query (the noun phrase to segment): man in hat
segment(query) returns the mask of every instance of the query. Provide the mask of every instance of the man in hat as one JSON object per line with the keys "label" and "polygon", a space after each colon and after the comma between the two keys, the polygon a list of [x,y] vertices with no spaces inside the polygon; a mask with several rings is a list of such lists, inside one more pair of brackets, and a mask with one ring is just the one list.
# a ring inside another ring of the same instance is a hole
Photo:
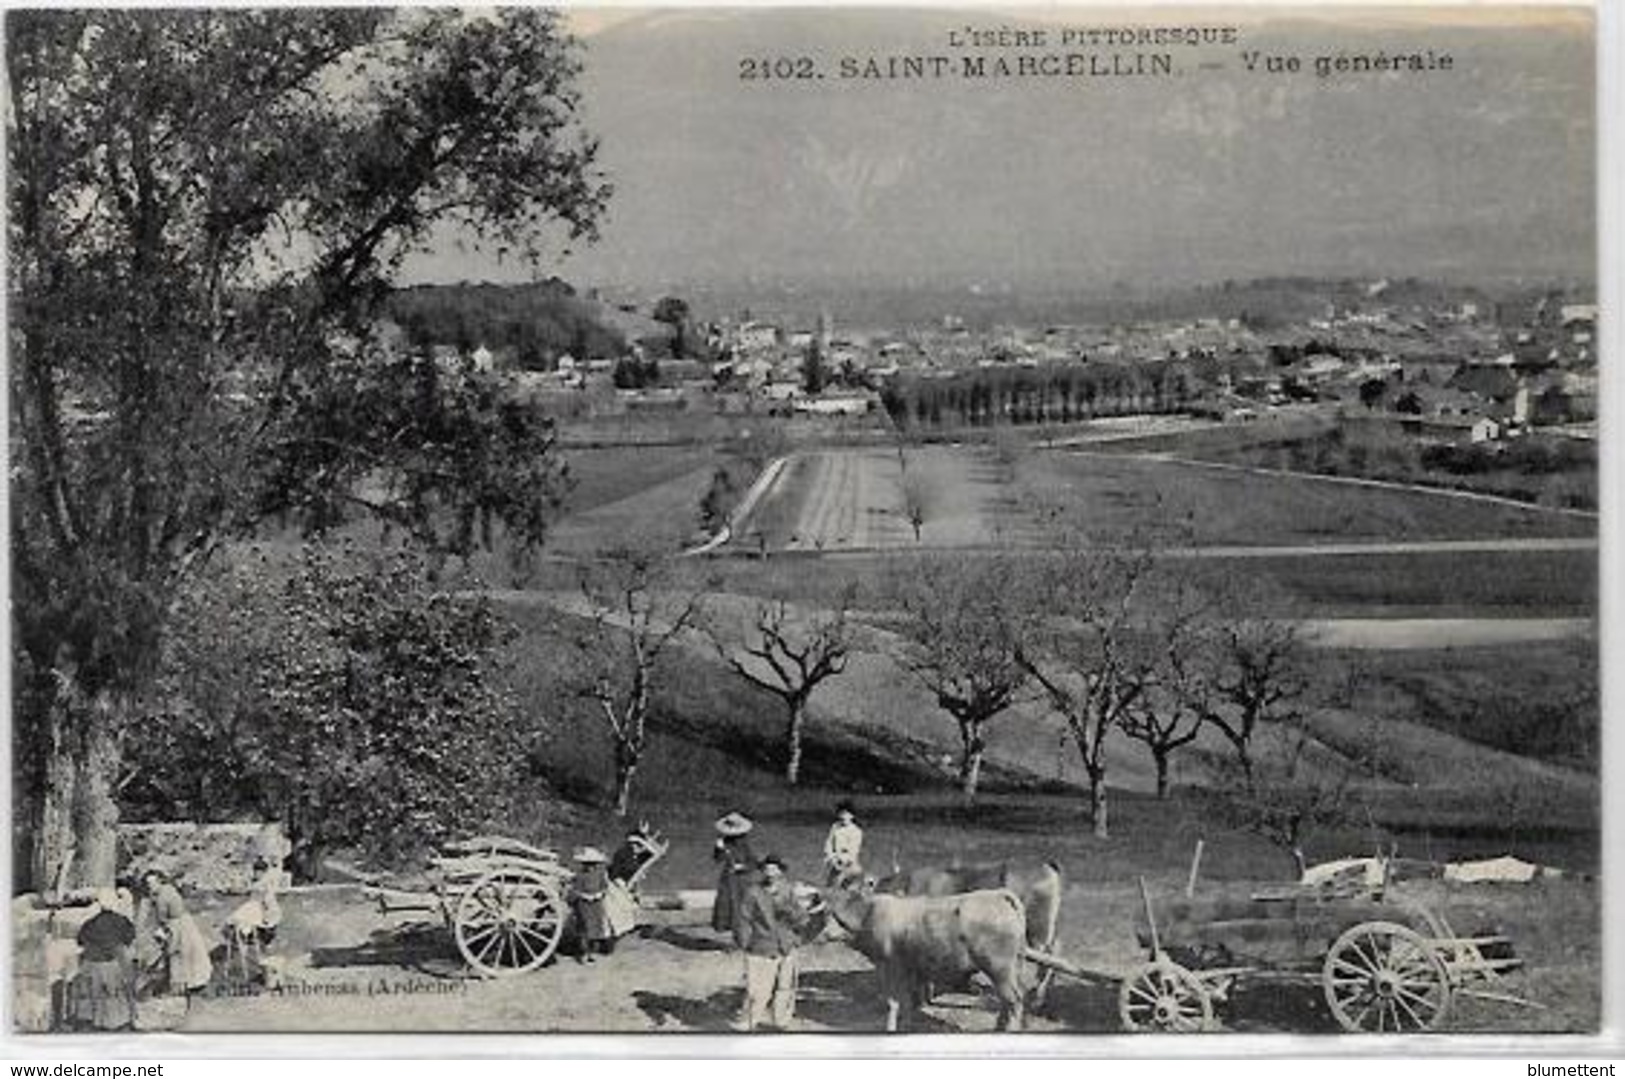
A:
{"label": "man in hat", "polygon": [[836,805],[836,819],[829,830],[824,850],[824,861],[826,869],[826,885],[833,887],[861,873],[860,860],[863,832],[855,820],[854,809],[850,801],[843,800]]}
{"label": "man in hat", "polygon": [[597,848],[586,846],[577,849],[572,857],[578,868],[567,889],[567,899],[574,917],[580,948],[577,962],[592,963],[597,953],[609,954],[613,949],[614,939],[605,905],[609,883],[606,869],[607,857]]}
{"label": "man in hat", "polygon": [[748,837],[754,824],[740,812],[730,812],[715,822],[717,838],[712,858],[719,863],[719,873],[712,918],[712,927],[717,932],[733,934],[735,930],[735,918],[757,864]]}
{"label": "man in hat", "polygon": [[736,922],[735,941],[744,953],[745,1000],[734,1028],[745,1033],[769,1025],[780,1032],[789,1030],[794,1017],[798,970],[797,951],[805,935],[817,932],[809,913],[801,906],[786,875],[784,862],[774,854],[763,859],[757,881],[745,892]]}

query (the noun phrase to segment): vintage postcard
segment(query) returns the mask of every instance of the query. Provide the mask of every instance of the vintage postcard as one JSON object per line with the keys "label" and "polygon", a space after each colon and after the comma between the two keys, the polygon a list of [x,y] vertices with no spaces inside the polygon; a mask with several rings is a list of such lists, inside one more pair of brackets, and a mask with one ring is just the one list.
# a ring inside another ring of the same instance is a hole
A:
{"label": "vintage postcard", "polygon": [[1587,6],[1235,6],[16,9],[5,12],[13,855],[9,1014],[13,1035],[97,1032],[1198,1034],[1597,1034],[1604,1028],[1599,653],[1596,13]]}

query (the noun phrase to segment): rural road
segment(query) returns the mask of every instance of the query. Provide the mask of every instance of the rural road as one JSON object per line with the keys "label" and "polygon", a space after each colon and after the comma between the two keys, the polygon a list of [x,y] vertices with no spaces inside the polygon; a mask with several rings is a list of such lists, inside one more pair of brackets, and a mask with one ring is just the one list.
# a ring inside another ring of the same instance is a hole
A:
{"label": "rural road", "polygon": [[[1246,546],[1236,545],[1169,547],[1156,552],[1161,558],[1255,558],[1503,552],[1524,553],[1598,550],[1596,537],[1492,537],[1471,540],[1403,541]],[[896,547],[875,547],[863,549],[844,547],[839,550],[811,550],[800,552],[807,556],[838,559],[864,557],[897,552]],[[985,545],[935,549],[935,553],[957,555],[990,555],[1008,551],[1010,546]],[[1023,552],[1061,554],[1065,549],[1022,546]]]}

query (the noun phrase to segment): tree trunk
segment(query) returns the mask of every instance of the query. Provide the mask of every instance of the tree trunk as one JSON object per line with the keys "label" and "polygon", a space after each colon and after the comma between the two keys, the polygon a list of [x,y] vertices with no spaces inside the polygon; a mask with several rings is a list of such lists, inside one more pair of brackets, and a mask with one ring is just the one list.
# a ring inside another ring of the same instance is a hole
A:
{"label": "tree trunk", "polygon": [[59,701],[50,705],[49,736],[44,785],[35,822],[31,868],[34,887],[50,901],[56,900],[59,887],[66,887],[74,851],[72,817],[77,770],[68,736],[68,721]]}
{"label": "tree trunk", "polygon": [[99,699],[84,741],[84,753],[78,763],[79,772],[75,786],[73,821],[76,852],[75,859],[74,886],[84,888],[104,888],[113,886],[117,871],[117,828],[119,813],[114,796],[114,784],[118,775],[120,755],[111,727],[112,702]]}
{"label": "tree trunk", "polygon": [[1104,767],[1092,766],[1088,768],[1090,796],[1090,807],[1092,826],[1092,833],[1095,837],[1104,839],[1109,837],[1108,822],[1107,793],[1104,781]]}
{"label": "tree trunk", "polygon": [[1153,749],[1153,753],[1156,770],[1156,798],[1164,801],[1169,795],[1169,753],[1165,750]]}
{"label": "tree trunk", "polygon": [[960,772],[963,797],[967,804],[974,803],[976,796],[985,748],[981,733],[981,724],[977,722],[961,722],[961,731],[963,750]]}
{"label": "tree trunk", "polygon": [[52,898],[61,890],[111,888],[116,874],[118,810],[112,794],[118,769],[119,755],[113,732],[116,704],[106,693],[85,705],[74,699],[73,690],[59,690],[52,701],[45,787],[39,810],[31,860],[35,887]]}
{"label": "tree trunk", "polygon": [[630,793],[638,762],[634,759],[618,761],[616,769],[616,787],[614,811],[618,817],[626,817],[629,811]]}
{"label": "tree trunk", "polygon": [[788,707],[786,780],[791,787],[798,783],[802,757],[802,737],[805,712],[805,700],[793,699],[787,702]]}

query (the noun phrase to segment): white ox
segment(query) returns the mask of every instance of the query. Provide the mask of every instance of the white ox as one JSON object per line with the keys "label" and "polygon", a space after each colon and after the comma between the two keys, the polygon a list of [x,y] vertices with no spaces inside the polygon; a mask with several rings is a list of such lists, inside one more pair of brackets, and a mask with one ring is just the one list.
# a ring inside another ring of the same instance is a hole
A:
{"label": "white ox", "polygon": [[979,972],[988,978],[1001,1004],[996,1028],[1020,1030],[1024,1019],[1023,955],[1026,944],[1026,912],[1021,899],[1007,888],[938,897],[906,897],[837,889],[827,895],[828,915],[847,935],[848,943],[875,964],[888,1008],[886,1030],[897,1031],[904,1005],[913,1019],[932,984],[956,984]]}

